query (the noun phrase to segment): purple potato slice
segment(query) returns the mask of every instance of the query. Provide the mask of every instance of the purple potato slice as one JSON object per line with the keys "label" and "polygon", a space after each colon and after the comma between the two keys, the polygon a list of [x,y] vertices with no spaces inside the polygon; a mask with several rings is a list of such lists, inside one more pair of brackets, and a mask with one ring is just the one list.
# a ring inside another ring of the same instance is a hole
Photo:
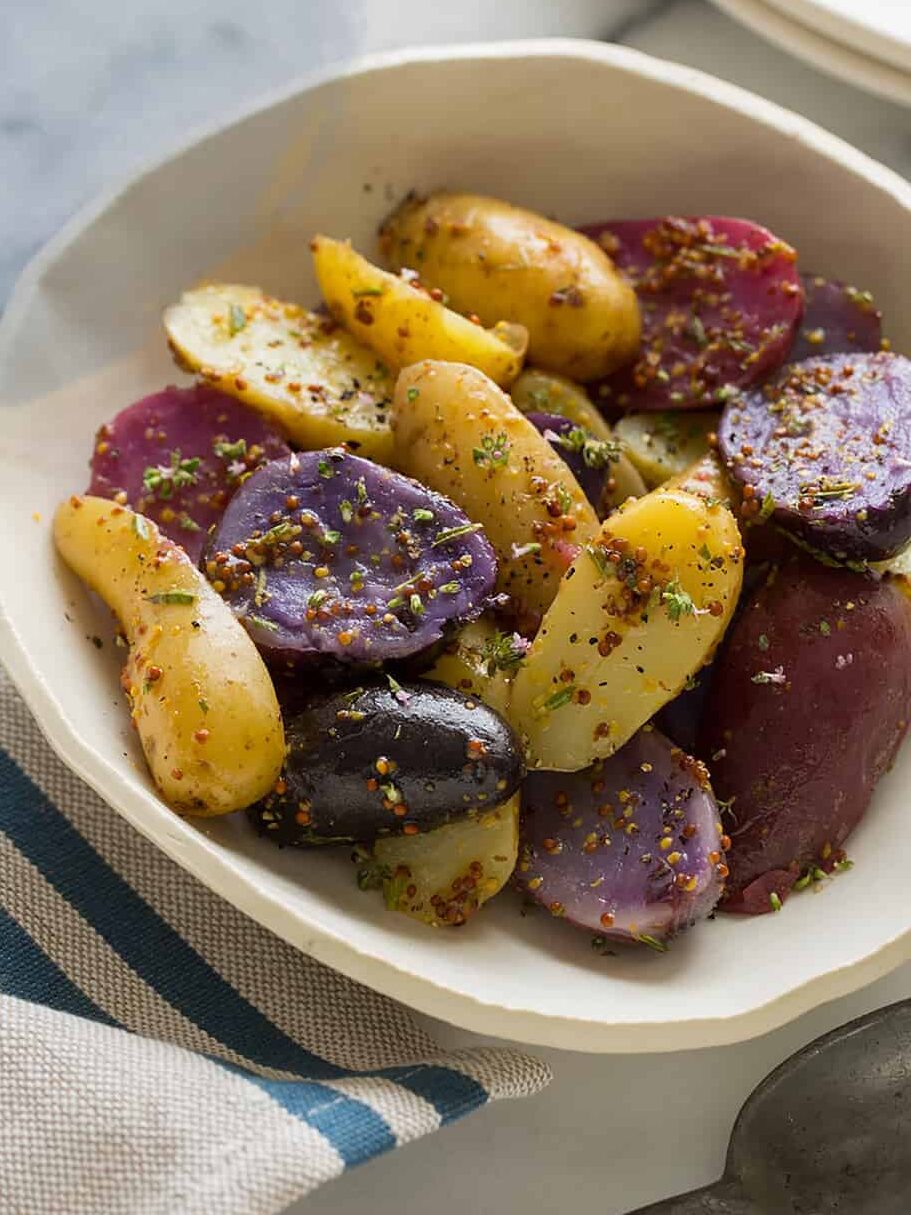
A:
{"label": "purple potato slice", "polygon": [[610,940],[639,941],[659,947],[678,930],[709,914],[721,896],[727,871],[723,853],[722,826],[705,767],[678,748],[651,726],[644,727],[612,757],[577,773],[531,772],[522,787],[523,818],[517,882],[532,898],[554,914]]}
{"label": "purple potato slice", "polygon": [[450,630],[479,616],[491,600],[497,572],[495,553],[480,529],[450,500],[399,474],[338,448],[296,454],[264,466],[249,478],[233,498],[213,536],[205,561],[205,571],[271,663],[294,666],[319,657],[363,665],[404,658],[432,648]]}
{"label": "purple potato slice", "polygon": [[228,501],[246,475],[261,464],[289,453],[288,447],[280,435],[252,411],[234,399],[204,384],[188,388],[170,387],[142,399],[125,408],[97,431],[88,494],[111,498],[154,520],[160,530],[198,562],[210,527],[218,521]]}
{"label": "purple potato slice", "polygon": [[513,731],[498,714],[469,695],[434,684],[403,684],[390,680],[316,696],[286,724],[288,757],[275,791],[247,811],[255,826],[280,847],[370,842],[382,836],[416,834],[500,805],[515,793],[524,773],[521,746]]}
{"label": "purple potato slice", "polygon": [[804,543],[838,561],[879,561],[895,556],[911,539],[911,361],[898,354],[884,353],[837,354],[790,365],[770,383],[731,402],[724,411],[719,432],[719,449],[730,473],[759,510]]}
{"label": "purple potato slice", "polygon": [[611,489],[612,466],[619,458],[619,445],[598,439],[571,419],[562,415],[532,412],[525,416],[549,442],[551,446],[569,467],[589,501],[599,514],[603,516],[605,500]]}
{"label": "purple potato slice", "polygon": [[819,275],[801,274],[805,297],[805,309],[803,319],[788,357],[788,362],[797,362],[811,357],[843,352],[876,352],[882,350],[882,312],[877,309],[869,292],[859,290],[836,280],[829,280]]}
{"label": "purple potato slice", "polygon": [[705,409],[723,403],[733,389],[756,384],[780,367],[788,355],[803,312],[803,291],[796,267],[796,251],[766,229],[743,219],[711,216],[687,218],[672,216],[592,225],[582,230],[603,247],[634,284],[642,316],[642,338],[638,360],[601,381],[596,397],[600,404],[631,410]]}
{"label": "purple potato slice", "polygon": [[750,913],[774,911],[803,873],[836,865],[841,849],[868,808],[876,783],[891,765],[911,719],[911,607],[905,581],[831,568],[800,554],[782,563],[746,601],[717,658],[702,721],[697,752],[711,766],[715,790],[727,807],[724,818],[732,843],[726,857],[730,870],[723,909]]}

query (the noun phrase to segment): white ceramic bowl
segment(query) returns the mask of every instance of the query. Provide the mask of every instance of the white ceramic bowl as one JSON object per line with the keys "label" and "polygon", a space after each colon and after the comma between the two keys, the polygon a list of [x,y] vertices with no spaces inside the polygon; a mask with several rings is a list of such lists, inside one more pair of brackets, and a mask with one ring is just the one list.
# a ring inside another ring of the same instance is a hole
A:
{"label": "white ceramic bowl", "polygon": [[369,251],[379,218],[406,189],[446,185],[504,196],[574,223],[613,216],[711,212],[755,217],[798,246],[805,265],[874,289],[899,347],[911,348],[911,313],[903,249],[911,243],[911,189],[893,174],[807,122],[745,92],[693,71],[612,46],[561,41],[402,52],[371,59],[315,80],[199,137],[78,217],[27,269],[2,324],[0,379],[5,402],[0,439],[2,656],[59,754],[125,817],[207,885],[303,950],[348,974],[429,1013],[481,1032],[586,1051],[657,1051],[724,1043],[769,1030],[811,1007],[859,987],[911,956],[911,906],[903,876],[911,871],[907,748],[850,845],[857,866],[818,894],[792,899],[783,915],[750,920],[722,917],[683,937],[666,956],[595,957],[586,935],[545,917],[521,918],[518,901],[507,894],[462,932],[434,932],[384,911],[378,899],[358,892],[345,856],[280,853],[235,820],[194,826],[171,813],[154,795],[121,705],[112,645],[98,653],[86,636],[112,630],[52,551],[47,521],[60,496],[82,489],[95,426],[132,399],[178,377],[157,328],[161,307],[197,277],[225,270],[305,302],[315,297],[306,242],[315,230],[349,237]]}

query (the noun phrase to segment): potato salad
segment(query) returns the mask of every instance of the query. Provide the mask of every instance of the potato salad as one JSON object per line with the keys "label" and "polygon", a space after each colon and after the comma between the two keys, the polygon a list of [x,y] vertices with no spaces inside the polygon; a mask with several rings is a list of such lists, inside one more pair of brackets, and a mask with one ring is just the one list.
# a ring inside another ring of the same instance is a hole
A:
{"label": "potato salad", "polygon": [[109,608],[125,655],[121,687],[156,789],[177,814],[243,814],[268,848],[339,848],[353,857],[352,879],[395,911],[435,928],[464,926],[497,894],[588,933],[599,952],[638,946],[664,953],[675,934],[718,911],[765,914],[851,865],[846,848],[911,721],[911,596],[904,572],[911,535],[911,362],[891,350],[870,294],[804,269],[794,248],[756,221],[719,215],[621,219],[572,228],[504,200],[450,191],[404,198],[381,223],[375,248],[354,248],[344,233],[314,234],[310,247],[320,299],[282,301],[255,284],[193,283],[163,311],[163,329],[183,380],[133,403],[116,401],[94,441],[88,490],[65,498],[55,515],[54,538],[62,559]]}

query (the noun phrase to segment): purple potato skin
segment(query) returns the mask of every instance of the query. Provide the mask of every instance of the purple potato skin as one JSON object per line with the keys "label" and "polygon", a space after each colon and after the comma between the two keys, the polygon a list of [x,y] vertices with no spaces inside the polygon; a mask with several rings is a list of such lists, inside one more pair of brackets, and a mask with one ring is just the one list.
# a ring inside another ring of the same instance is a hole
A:
{"label": "purple potato skin", "polygon": [[861,292],[837,280],[829,280],[819,275],[801,274],[805,297],[804,316],[788,358],[788,362],[798,362],[807,358],[843,352],[876,352],[882,350],[882,313],[875,306],[869,293]]}
{"label": "purple potato skin", "polygon": [[746,602],[718,657],[700,732],[698,752],[710,766],[716,795],[732,806],[722,817],[732,843],[726,859],[731,871],[723,908],[733,911],[769,911],[771,891],[782,898],[809,865],[830,866],[867,809],[877,780],[889,769],[907,729],[911,705],[911,605],[903,581],[826,567],[801,554],[784,562]]}
{"label": "purple potato skin", "polygon": [[603,247],[633,283],[642,312],[642,339],[639,359],[601,382],[594,396],[599,404],[637,411],[712,408],[722,403],[730,386],[741,388],[760,382],[784,363],[800,324],[804,301],[794,250],[763,227],[742,219],[715,216],[671,217],[611,222],[587,226],[581,230]]}
{"label": "purple potato skin", "polygon": [[[123,492],[130,507],[154,520],[163,534],[184,548],[194,562],[199,562],[210,527],[219,520],[229,499],[246,473],[266,462],[288,454],[289,449],[283,438],[255,413],[231,397],[203,384],[187,388],[170,386],[123,409],[97,432],[87,493],[110,499]],[[144,488],[145,469],[159,466],[169,472],[173,451],[179,451],[181,460],[200,459],[191,484],[176,488],[166,479],[154,493]],[[219,441],[237,447],[238,455],[217,456],[213,446]]]}
{"label": "purple potato skin", "polygon": [[789,365],[772,382],[727,404],[719,429],[719,450],[732,478],[751,493],[756,502],[775,501],[773,520],[804,543],[839,561],[876,561],[890,559],[911,541],[911,360],[889,352],[870,354],[836,354]]}
{"label": "purple potato skin", "polygon": [[455,504],[413,480],[339,448],[294,454],[264,466],[247,479],[230,503],[211,540],[203,567],[268,661],[280,670],[329,661],[363,666],[410,657],[433,647],[448,631],[479,616],[492,598],[497,570],[495,553],[484,535]]}
{"label": "purple potato skin", "polygon": [[495,711],[456,690],[428,683],[397,685],[369,681],[353,690],[320,693],[286,721],[288,755],[278,788],[246,812],[257,829],[279,846],[310,846],[372,841],[380,837],[427,831],[503,803],[515,793],[525,773],[521,747],[513,731]]}
{"label": "purple potato skin", "polygon": [[570,419],[561,415],[542,413],[528,413],[527,418],[549,442],[551,446],[568,466],[591,504],[601,518],[606,513],[604,507],[606,495],[609,491],[608,483],[612,477],[610,463],[595,468],[587,463],[580,451],[569,450],[561,444],[548,436],[548,432],[558,437],[583,429]]}
{"label": "purple potato skin", "polygon": [[682,928],[708,915],[721,897],[726,871],[722,847],[722,828],[706,770],[652,727],[644,727],[614,756],[578,773],[531,772],[523,785],[521,843],[516,881],[520,888],[555,915],[612,941],[662,943]]}

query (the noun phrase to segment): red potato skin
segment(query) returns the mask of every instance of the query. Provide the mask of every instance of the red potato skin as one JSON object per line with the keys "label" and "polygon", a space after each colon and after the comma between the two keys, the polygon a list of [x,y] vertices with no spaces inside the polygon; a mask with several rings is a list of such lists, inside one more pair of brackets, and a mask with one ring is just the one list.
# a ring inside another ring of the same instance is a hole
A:
{"label": "red potato skin", "polygon": [[[752,913],[772,911],[810,864],[830,870],[844,843],[865,814],[877,781],[889,769],[907,729],[911,710],[911,604],[903,581],[825,567],[800,554],[783,563],[752,596],[733,627],[719,657],[700,730],[698,751],[709,765],[718,799],[733,802],[722,818],[732,843],[726,858],[730,871],[723,910]],[[755,680],[765,672],[775,681]]]}

